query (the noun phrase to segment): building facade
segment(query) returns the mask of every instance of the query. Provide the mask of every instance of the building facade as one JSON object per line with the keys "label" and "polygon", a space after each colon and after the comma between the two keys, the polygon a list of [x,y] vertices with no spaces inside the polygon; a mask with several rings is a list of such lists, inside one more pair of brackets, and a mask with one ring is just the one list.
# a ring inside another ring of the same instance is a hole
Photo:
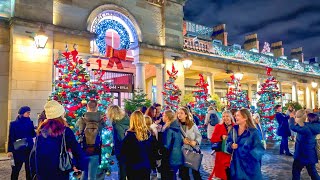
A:
{"label": "building facade", "polygon": [[[200,73],[205,75],[208,81],[210,94],[216,93],[223,99],[227,91],[226,81],[230,79],[230,72],[241,71],[244,75],[241,83],[253,104],[258,100],[255,93],[266,77],[265,67],[270,66],[274,68],[273,74],[280,82],[280,89],[284,94],[282,101],[298,101],[307,107],[312,108],[319,104],[318,87],[311,86],[311,82],[319,82],[320,72],[317,61],[311,62],[303,60],[302,49],[293,49],[290,58],[285,59],[281,42],[277,42],[270,45],[274,56],[253,52],[259,49],[259,42],[256,34],[245,36],[244,49],[237,45],[229,45],[224,24],[213,27],[206,27],[183,20],[183,7],[186,0],[45,0],[22,1],[8,0],[0,1],[0,111],[0,150],[4,151],[6,146],[9,124],[17,115],[18,109],[24,105],[30,106],[32,110],[31,119],[36,120],[37,114],[42,112],[43,106],[51,93],[53,80],[58,76],[52,62],[58,57],[59,51],[64,51],[67,43],[69,50],[77,49],[82,59],[91,64],[87,71],[100,68],[97,60],[101,59],[101,68],[106,71],[103,78],[113,84],[111,91],[115,98],[114,103],[123,106],[123,99],[130,98],[134,88],[143,89],[154,102],[162,102],[162,96],[163,84],[167,78],[166,71],[171,69],[172,62],[179,71],[176,83],[182,91],[182,97],[196,89],[195,85]],[[119,60],[123,68],[119,67],[119,62],[109,66],[110,57],[105,52],[111,48],[115,50],[124,50],[126,55]],[[33,38],[41,25],[48,39],[44,48],[37,48]],[[185,59],[192,60],[192,65],[186,68]]]}

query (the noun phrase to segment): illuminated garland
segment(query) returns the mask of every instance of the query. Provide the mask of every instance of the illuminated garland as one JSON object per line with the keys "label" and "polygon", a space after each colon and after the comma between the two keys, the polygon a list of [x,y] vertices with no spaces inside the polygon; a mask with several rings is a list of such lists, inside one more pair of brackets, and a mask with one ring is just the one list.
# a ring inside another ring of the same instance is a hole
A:
{"label": "illuminated garland", "polygon": [[299,62],[294,62],[290,61],[280,58],[274,58],[274,57],[263,54],[256,53],[248,51],[236,49],[231,46],[225,46],[214,43],[213,42],[212,47],[210,54],[212,54],[229,58],[235,58],[240,61],[243,61],[253,63],[257,63],[261,65],[269,67],[280,68],[293,71],[301,72],[310,74],[320,75],[320,68],[315,66],[307,65],[305,65]]}
{"label": "illuminated garland", "polygon": [[95,33],[97,34],[96,43],[100,53],[104,55],[106,54],[106,31],[110,29],[115,30],[120,37],[120,45],[119,49],[129,49],[130,44],[130,40],[129,35],[124,26],[118,22],[114,20],[107,19],[102,21],[97,25],[97,27]]}

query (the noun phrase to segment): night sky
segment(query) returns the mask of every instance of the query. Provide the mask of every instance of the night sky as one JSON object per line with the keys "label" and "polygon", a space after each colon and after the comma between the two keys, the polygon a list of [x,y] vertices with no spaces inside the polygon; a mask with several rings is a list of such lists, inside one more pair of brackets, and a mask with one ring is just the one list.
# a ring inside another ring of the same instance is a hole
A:
{"label": "night sky", "polygon": [[184,6],[185,19],[196,23],[211,27],[222,23],[226,24],[228,35],[228,43],[231,44],[237,43],[243,45],[245,35],[257,32],[261,47],[265,41],[270,43],[282,40],[285,50],[285,55],[289,57],[291,48],[302,47],[305,59],[308,59],[312,57],[320,57],[320,0],[188,0]]}

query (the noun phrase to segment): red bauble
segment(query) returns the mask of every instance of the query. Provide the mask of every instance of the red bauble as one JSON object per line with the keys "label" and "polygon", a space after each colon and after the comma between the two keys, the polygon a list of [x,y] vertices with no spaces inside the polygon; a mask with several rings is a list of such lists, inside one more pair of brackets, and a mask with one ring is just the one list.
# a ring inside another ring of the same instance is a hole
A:
{"label": "red bauble", "polygon": [[87,64],[86,62],[86,66],[89,67],[90,65],[89,61]]}
{"label": "red bauble", "polygon": [[62,77],[59,77],[59,81],[62,81]]}
{"label": "red bauble", "polygon": [[55,96],[54,95],[53,100],[57,100],[56,101],[59,99],[57,98],[59,97]]}
{"label": "red bauble", "polygon": [[81,59],[77,62],[79,62],[79,64],[83,64],[83,60]]}
{"label": "red bauble", "polygon": [[78,80],[78,77],[76,76],[72,79],[74,80]]}
{"label": "red bauble", "polygon": [[61,94],[62,96],[66,96],[66,92],[64,90]]}
{"label": "red bauble", "polygon": [[65,100],[64,103],[65,104],[69,104],[69,101]]}
{"label": "red bauble", "polygon": [[83,93],[81,96],[82,99],[85,99],[86,97],[85,93],[84,95]]}

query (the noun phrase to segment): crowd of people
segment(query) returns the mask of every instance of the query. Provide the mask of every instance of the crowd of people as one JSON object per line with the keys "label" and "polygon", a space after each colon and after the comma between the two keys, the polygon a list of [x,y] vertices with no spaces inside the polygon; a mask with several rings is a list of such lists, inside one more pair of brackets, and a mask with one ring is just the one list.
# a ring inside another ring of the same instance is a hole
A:
{"label": "crowd of people", "polygon": [[[45,104],[44,111],[39,118],[39,124],[36,130],[30,118],[31,109],[26,106],[20,108],[16,120],[10,123],[8,150],[8,156],[12,158],[12,169],[11,180],[17,180],[23,163],[25,163],[26,173],[26,179],[51,180],[69,179],[69,175],[72,171],[83,180],[105,178],[99,175],[98,168],[101,162],[102,129],[106,126],[106,120],[111,122],[114,148],[113,152],[118,162],[118,176],[120,180],[150,179],[150,175],[166,180],[172,180],[177,179],[177,174],[183,180],[188,180],[192,175],[194,180],[202,179],[198,169],[192,168],[186,163],[182,149],[201,153],[200,146],[203,138],[198,128],[199,120],[192,112],[190,107],[179,107],[176,112],[170,109],[162,110],[160,103],[149,107],[143,107],[129,114],[117,105],[110,105],[106,111],[106,119],[104,113],[98,112],[98,102],[94,100],[89,101],[87,105],[87,112],[77,120],[76,126],[78,130],[75,134],[69,127],[65,118],[66,114],[63,106],[56,101],[52,100]],[[223,180],[232,179],[262,179],[261,169],[263,156],[266,149],[265,133],[260,123],[260,117],[258,113],[252,114],[249,110],[244,108],[239,110],[233,109],[223,111],[220,116],[215,106],[210,106],[203,123],[207,126],[207,137],[212,143],[213,150],[215,154],[214,167],[208,179],[218,178]],[[281,137],[280,153],[294,158],[292,169],[292,179],[300,179],[301,170],[306,167],[311,179],[320,179],[315,166],[318,161],[315,136],[320,133],[320,122],[317,114],[303,110],[296,111],[292,108],[288,109],[287,113],[282,113],[281,105],[277,105],[273,108],[277,111],[275,116],[278,123],[277,135]],[[294,156],[289,150],[288,145],[288,138],[296,132]]]}

